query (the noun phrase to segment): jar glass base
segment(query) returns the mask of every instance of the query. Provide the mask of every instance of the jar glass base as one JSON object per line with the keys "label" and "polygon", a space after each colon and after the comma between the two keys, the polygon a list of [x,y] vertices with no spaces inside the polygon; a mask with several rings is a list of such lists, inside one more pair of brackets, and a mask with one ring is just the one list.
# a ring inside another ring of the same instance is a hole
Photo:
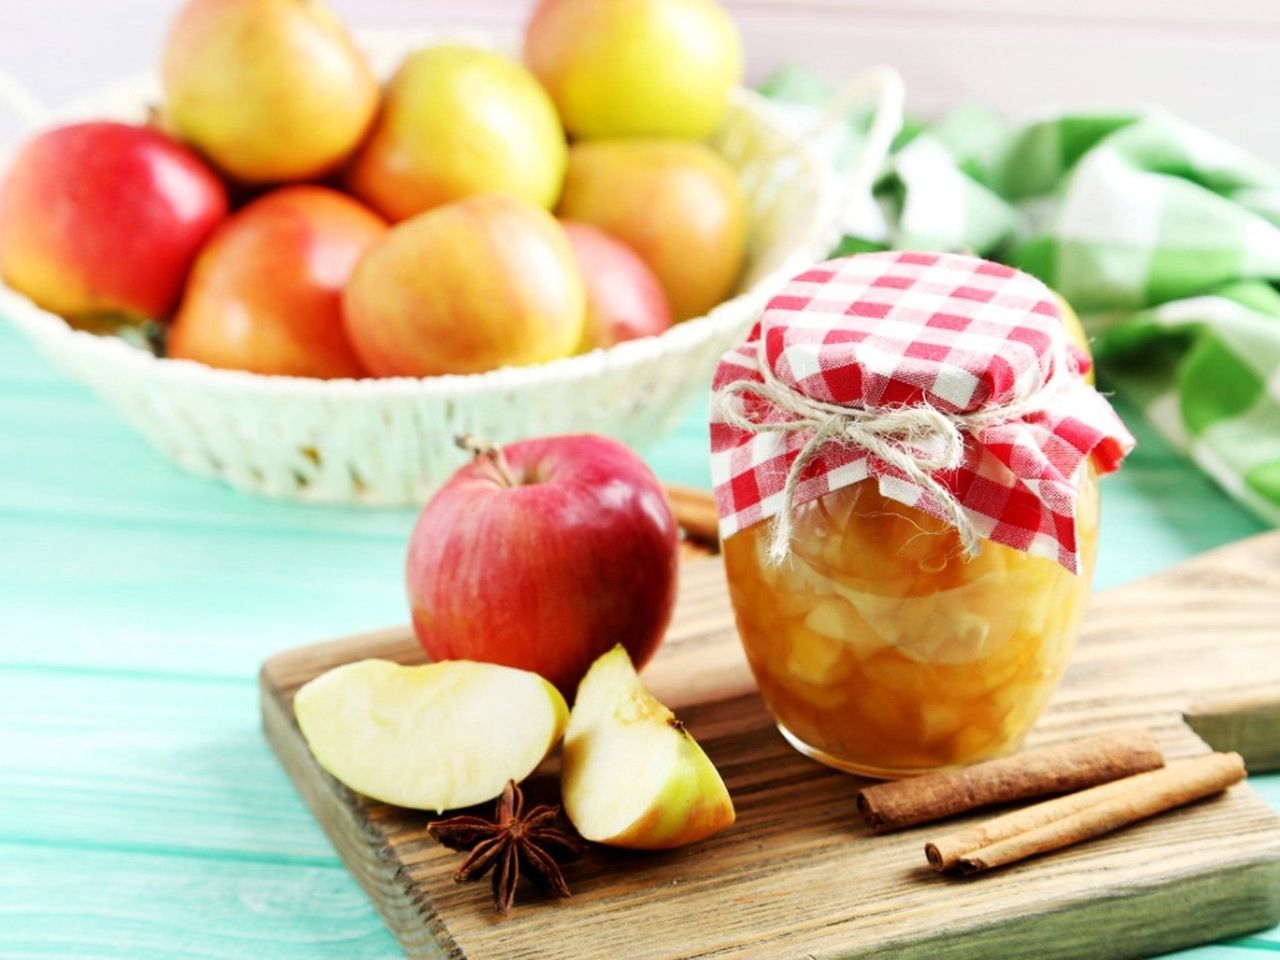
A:
{"label": "jar glass base", "polygon": [[[849,761],[835,756],[808,744],[790,731],[783,724],[775,722],[777,729],[790,745],[803,755],[827,766],[844,772],[864,777],[883,780],[892,780],[958,769],[966,764],[919,767],[901,767],[889,768]],[[1016,751],[1018,744],[1014,744],[1009,748],[993,756],[978,758],[982,760],[992,759]]]}

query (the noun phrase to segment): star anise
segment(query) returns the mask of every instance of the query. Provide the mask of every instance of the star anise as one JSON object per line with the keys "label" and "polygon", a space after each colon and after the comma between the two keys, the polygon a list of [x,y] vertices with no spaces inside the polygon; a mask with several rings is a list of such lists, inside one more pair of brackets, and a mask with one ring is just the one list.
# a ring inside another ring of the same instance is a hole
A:
{"label": "star anise", "polygon": [[479,879],[492,869],[495,910],[505,915],[511,908],[523,865],[555,895],[565,897],[572,895],[557,862],[576,859],[583,852],[580,843],[573,835],[554,826],[560,808],[540,804],[525,814],[523,810],[523,793],[514,781],[509,781],[498,801],[493,820],[471,815],[461,815],[430,823],[427,830],[439,843],[456,850],[469,850],[469,854],[453,875],[456,883]]}

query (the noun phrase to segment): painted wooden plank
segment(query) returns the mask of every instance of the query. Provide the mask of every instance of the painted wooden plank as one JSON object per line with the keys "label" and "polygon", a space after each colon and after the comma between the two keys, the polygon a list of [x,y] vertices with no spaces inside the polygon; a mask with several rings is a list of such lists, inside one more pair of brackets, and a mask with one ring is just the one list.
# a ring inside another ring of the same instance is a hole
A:
{"label": "painted wooden plank", "polygon": [[404,619],[402,542],[321,535],[304,537],[255,532],[186,531],[103,522],[12,515],[2,519],[9,548],[0,552],[0,634],[9,640],[0,645],[0,662],[54,664],[252,677],[258,660],[285,637],[305,639]]}
{"label": "painted wooden plank", "polygon": [[0,670],[0,841],[140,851],[175,852],[330,865],[335,861],[329,844],[293,794],[262,741],[255,714],[255,691],[252,684],[121,675],[80,675],[54,671]]}
{"label": "painted wooden plank", "polygon": [[0,383],[6,391],[25,387],[56,386],[63,390],[69,389],[67,381],[52,365],[28,346],[25,337],[7,322],[0,322]]}
{"label": "painted wooden plank", "polygon": [[362,893],[341,868],[307,867],[191,857],[134,854],[0,843],[0,955],[7,960],[166,960],[242,960],[247,957],[280,960],[390,960],[403,955],[381,927]]}

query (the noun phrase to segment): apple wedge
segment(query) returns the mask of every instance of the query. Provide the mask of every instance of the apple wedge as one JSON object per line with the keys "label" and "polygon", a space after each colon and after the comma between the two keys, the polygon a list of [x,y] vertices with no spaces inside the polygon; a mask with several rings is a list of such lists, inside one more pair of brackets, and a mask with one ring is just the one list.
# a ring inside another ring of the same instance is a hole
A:
{"label": "apple wedge", "polygon": [[369,797],[399,806],[440,812],[490,800],[500,795],[509,780],[524,781],[562,737],[568,716],[567,704],[554,686],[534,673],[497,665],[467,661],[449,661],[420,666],[405,666],[380,659],[368,659],[332,669],[304,685],[295,696],[294,709],[301,731],[320,766],[348,787]]}
{"label": "apple wedge", "polygon": [[733,824],[735,817],[733,804],[720,775],[702,749],[673,714],[641,682],[625,649],[619,645],[597,659],[581,682],[566,734],[562,762],[562,799],[567,815],[583,838],[604,844],[634,849],[666,849],[696,842]]}

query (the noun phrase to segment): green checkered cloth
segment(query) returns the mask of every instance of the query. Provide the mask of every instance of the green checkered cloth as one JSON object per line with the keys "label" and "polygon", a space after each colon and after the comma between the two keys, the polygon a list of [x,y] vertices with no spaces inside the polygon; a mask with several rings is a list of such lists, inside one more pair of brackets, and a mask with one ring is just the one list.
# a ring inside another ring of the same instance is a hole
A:
{"label": "green checkered cloth", "polygon": [[[969,251],[1025,269],[1059,291],[1082,314],[1104,382],[1137,402],[1157,429],[1236,498],[1269,522],[1280,525],[1280,297],[1272,283],[1280,282],[1280,172],[1199,128],[1159,111],[1106,114],[1058,114],[1011,127],[971,106],[927,127],[910,124],[900,137],[867,210],[852,213],[839,253],[886,248]],[[795,107],[798,123],[832,95],[831,90],[804,71],[784,71],[765,84],[764,93]],[[869,119],[856,115],[831,145],[840,157],[854,154]]]}

